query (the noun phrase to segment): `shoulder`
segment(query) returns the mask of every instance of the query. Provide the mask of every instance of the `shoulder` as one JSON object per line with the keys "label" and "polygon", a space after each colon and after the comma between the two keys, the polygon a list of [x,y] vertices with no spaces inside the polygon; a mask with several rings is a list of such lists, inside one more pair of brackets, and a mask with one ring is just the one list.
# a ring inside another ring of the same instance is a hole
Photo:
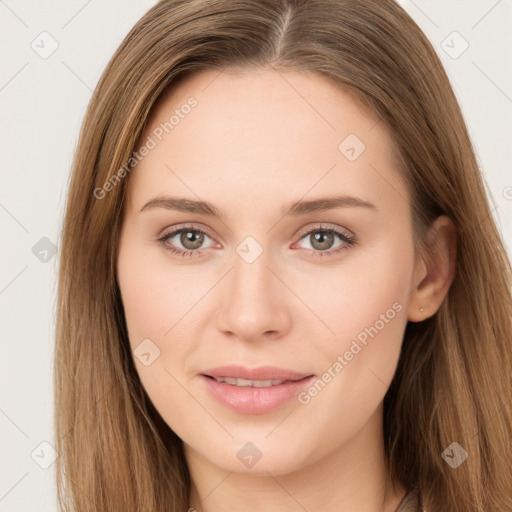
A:
{"label": "shoulder", "polygon": [[406,494],[396,510],[396,512],[424,512],[421,506],[420,498],[418,490],[412,490]]}

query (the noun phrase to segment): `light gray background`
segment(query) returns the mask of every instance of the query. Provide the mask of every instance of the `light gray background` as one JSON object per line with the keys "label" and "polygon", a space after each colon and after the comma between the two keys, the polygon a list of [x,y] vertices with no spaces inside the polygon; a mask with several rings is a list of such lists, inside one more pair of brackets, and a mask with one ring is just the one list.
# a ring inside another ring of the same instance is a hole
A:
{"label": "light gray background", "polygon": [[[0,512],[55,511],[56,506],[51,447],[41,442],[52,444],[53,398],[52,384],[56,282],[58,252],[52,257],[51,244],[58,244],[70,166],[84,111],[102,71],[113,53],[131,27],[155,1],[149,0],[115,2],[111,0],[55,1],[0,0],[0,33],[3,63],[0,78],[0,103],[2,111],[0,165],[1,172],[0,217],[2,236],[0,295],[2,346],[0,360],[2,383],[0,398]],[[489,190],[493,212],[510,254],[512,246],[512,122],[512,71],[510,67],[512,43],[512,0],[400,0],[401,4],[419,24],[435,46],[447,70],[464,113]],[[53,43],[59,47],[47,57]],[[465,42],[470,46],[460,55]]]}

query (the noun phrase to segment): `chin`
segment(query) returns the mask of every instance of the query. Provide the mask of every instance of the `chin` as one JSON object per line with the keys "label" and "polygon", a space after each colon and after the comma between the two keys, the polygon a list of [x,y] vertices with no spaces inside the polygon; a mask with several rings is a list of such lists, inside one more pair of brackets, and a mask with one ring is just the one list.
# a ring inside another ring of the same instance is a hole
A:
{"label": "chin", "polygon": [[[211,441],[208,446],[193,448],[201,457],[209,460],[211,464],[230,472],[241,474],[249,474],[257,476],[268,476],[269,473],[274,476],[292,473],[303,468],[312,463],[312,455],[319,452],[313,447],[309,450],[296,438],[288,445],[283,445],[282,441],[272,441],[264,438],[269,434],[265,433],[261,435],[261,440],[255,440],[254,436],[247,436],[244,442],[238,439]],[[213,444],[217,447],[215,451],[211,450]]]}

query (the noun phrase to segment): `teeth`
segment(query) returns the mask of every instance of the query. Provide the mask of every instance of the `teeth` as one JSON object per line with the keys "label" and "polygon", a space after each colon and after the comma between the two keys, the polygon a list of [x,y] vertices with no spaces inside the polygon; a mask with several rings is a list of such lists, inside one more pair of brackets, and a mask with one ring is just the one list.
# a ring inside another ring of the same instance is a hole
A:
{"label": "teeth", "polygon": [[231,385],[235,385],[241,387],[268,387],[277,385],[282,384],[286,380],[252,380],[237,378],[225,377],[227,378],[215,378],[216,382],[226,383]]}

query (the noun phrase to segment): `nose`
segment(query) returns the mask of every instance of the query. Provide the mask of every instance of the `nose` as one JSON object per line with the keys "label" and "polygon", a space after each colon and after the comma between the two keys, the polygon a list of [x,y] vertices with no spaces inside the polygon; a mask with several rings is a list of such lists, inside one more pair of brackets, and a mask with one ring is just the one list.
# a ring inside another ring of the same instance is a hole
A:
{"label": "nose", "polygon": [[224,286],[221,291],[222,295],[221,305],[217,320],[217,328],[224,333],[240,339],[252,342],[265,339],[277,339],[286,335],[291,325],[291,318],[288,303],[292,294],[278,277],[279,273],[265,251],[252,263],[247,262],[236,253],[233,262],[233,269],[226,278]]}

